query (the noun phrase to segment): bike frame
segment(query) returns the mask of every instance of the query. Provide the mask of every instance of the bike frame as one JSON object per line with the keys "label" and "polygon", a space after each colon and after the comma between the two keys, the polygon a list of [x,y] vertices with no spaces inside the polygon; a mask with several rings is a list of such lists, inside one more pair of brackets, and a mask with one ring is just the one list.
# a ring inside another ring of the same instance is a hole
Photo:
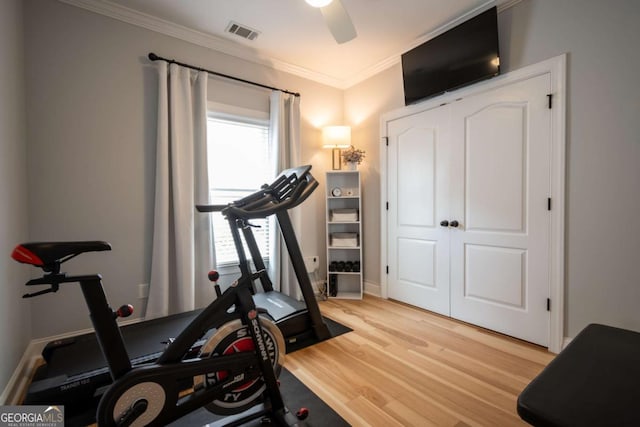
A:
{"label": "bike frame", "polygon": [[[104,404],[106,396],[129,385],[129,378],[136,381],[138,371],[144,371],[144,375],[176,392],[172,397],[176,397],[187,379],[220,371],[228,371],[227,380],[215,386],[175,400],[174,405],[175,409],[170,418],[163,418],[162,423],[178,418],[208,403],[223,390],[227,389],[238,375],[254,375],[258,372],[262,374],[272,411],[284,408],[284,403],[278,389],[277,381],[269,354],[265,350],[266,346],[258,315],[251,293],[252,282],[265,275],[265,270],[249,275],[244,275],[230,286],[225,292],[202,311],[167,347],[154,364],[136,366],[132,365],[113,311],[107,302],[100,275],[94,275],[67,277],[56,283],[79,282],[88,307],[97,338],[114,381],[101,401],[100,406]],[[235,319],[240,319],[245,324],[256,347],[256,352],[244,352],[201,359],[183,360],[194,344],[209,331]]]}

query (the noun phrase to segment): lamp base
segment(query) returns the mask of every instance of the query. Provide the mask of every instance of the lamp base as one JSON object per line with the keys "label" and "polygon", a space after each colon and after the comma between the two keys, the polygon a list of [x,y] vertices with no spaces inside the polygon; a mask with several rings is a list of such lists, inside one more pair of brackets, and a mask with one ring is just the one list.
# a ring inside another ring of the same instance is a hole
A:
{"label": "lamp base", "polygon": [[340,170],[342,169],[341,164],[341,149],[339,148],[333,148],[332,151],[332,169],[335,170]]}

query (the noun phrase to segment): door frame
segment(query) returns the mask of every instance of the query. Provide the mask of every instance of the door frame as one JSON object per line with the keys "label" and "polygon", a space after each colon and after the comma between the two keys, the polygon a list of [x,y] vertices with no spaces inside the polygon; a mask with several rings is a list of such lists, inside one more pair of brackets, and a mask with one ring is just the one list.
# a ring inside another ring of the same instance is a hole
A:
{"label": "door frame", "polygon": [[567,54],[563,54],[544,61],[515,70],[483,82],[412,105],[404,107],[382,114],[380,124],[380,159],[381,233],[380,237],[381,263],[381,297],[388,299],[388,278],[387,274],[388,256],[388,217],[387,213],[388,185],[387,122],[459,101],[465,97],[475,95],[544,74],[550,74],[552,102],[551,135],[550,196],[552,203],[550,214],[550,286],[549,293],[551,301],[549,336],[549,351],[559,353],[562,348],[564,340],[564,316],[565,306],[564,301],[565,285],[564,281],[565,259],[564,243],[565,239],[565,192],[566,120],[566,68]]}

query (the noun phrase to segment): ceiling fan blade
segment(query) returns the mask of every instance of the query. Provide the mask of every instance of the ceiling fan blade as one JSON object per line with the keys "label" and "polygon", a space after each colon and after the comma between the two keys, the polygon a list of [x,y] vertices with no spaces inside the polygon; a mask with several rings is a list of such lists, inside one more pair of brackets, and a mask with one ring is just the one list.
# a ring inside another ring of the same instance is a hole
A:
{"label": "ceiling fan blade", "polygon": [[348,13],[342,4],[341,0],[333,0],[330,4],[324,7],[320,8],[321,12],[325,19],[330,31],[334,37],[337,43],[341,44],[349,41],[355,38],[357,34],[350,17]]}

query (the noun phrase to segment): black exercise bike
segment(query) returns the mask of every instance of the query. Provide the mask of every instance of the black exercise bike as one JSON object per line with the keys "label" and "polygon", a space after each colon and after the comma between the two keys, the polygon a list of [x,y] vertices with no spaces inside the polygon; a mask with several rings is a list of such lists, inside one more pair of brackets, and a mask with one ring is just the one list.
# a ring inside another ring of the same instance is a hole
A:
{"label": "black exercise bike", "polygon": [[[133,365],[126,348],[116,318],[131,315],[133,307],[125,305],[114,311],[107,302],[100,275],[70,276],[60,270],[61,264],[83,253],[110,250],[112,246],[102,241],[50,242],[21,244],[14,249],[12,256],[14,260],[41,268],[45,273],[42,277],[28,281],[27,286],[50,285],[45,289],[24,296],[31,297],[57,291],[62,283],[79,283],[88,307],[96,335],[113,380],[99,402],[96,419],[99,426],[163,426],[201,407],[217,414],[228,415],[252,412],[247,415],[240,415],[229,425],[239,425],[249,420],[267,415],[279,425],[302,425],[299,420],[307,417],[304,408],[293,415],[284,404],[277,381],[284,359],[284,338],[278,327],[257,309],[252,296],[254,282],[269,280],[264,269],[254,272],[242,267],[242,276],[222,293],[216,282],[217,299],[199,313],[194,319],[166,348],[155,361]],[[260,213],[266,216],[298,205],[317,184],[306,167],[302,176],[291,173],[285,174],[277,192],[262,192],[259,203],[254,196],[242,202],[259,206]],[[238,206],[232,204],[222,210],[223,215],[227,214],[236,244],[240,244],[237,228],[232,223],[237,221]],[[210,272],[210,279],[217,282],[217,272]],[[247,411],[261,403],[264,407]]]}

